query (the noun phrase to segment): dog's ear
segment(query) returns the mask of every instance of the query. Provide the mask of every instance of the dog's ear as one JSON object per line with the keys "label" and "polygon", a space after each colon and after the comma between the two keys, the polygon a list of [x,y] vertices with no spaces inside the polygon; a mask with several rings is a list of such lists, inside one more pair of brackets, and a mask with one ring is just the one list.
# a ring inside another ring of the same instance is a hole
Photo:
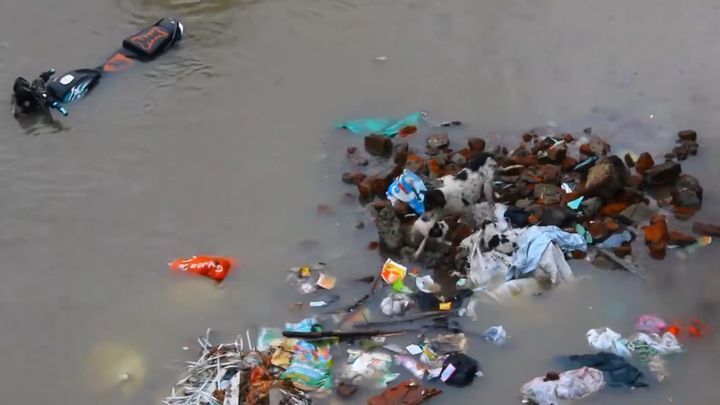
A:
{"label": "dog's ear", "polygon": [[488,159],[492,159],[493,155],[489,153],[485,152],[481,152],[474,156],[468,163],[468,168],[473,171],[478,171],[481,167],[485,165]]}
{"label": "dog's ear", "polygon": [[425,211],[431,211],[440,208],[440,209],[445,207],[447,201],[446,200],[444,194],[441,190],[435,189],[434,190],[430,190],[425,193],[424,201]]}

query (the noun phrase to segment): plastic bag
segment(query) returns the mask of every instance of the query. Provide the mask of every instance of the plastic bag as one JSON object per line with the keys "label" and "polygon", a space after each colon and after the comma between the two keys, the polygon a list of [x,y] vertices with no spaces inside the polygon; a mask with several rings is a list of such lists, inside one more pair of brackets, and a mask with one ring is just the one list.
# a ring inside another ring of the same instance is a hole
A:
{"label": "plastic bag", "polygon": [[332,358],[329,345],[317,346],[306,341],[299,340],[293,350],[294,354],[291,362],[286,371],[281,374],[281,378],[291,380],[296,388],[306,391],[321,390],[331,390],[333,382],[331,374],[332,362]]}
{"label": "plastic bag", "polygon": [[480,234],[474,234],[464,240],[463,245],[469,249],[469,254],[468,259],[470,266],[468,277],[470,281],[474,284],[474,288],[484,290],[500,284],[507,279],[509,267],[512,260],[511,257],[499,252],[492,251],[483,253],[480,246]]}
{"label": "plastic bag", "polygon": [[427,367],[417,360],[410,356],[404,355],[395,355],[394,358],[396,364],[401,365],[414,376],[419,379],[423,379],[427,376],[429,372]]}
{"label": "plastic bag", "polygon": [[637,331],[641,332],[652,333],[662,333],[667,330],[668,324],[664,320],[659,317],[655,315],[646,314],[638,317],[635,324]]}
{"label": "plastic bag", "polygon": [[422,179],[414,173],[405,169],[403,173],[392,182],[386,193],[387,198],[393,203],[398,200],[407,203],[417,214],[421,215],[425,212],[424,203],[424,197],[427,189]]}
{"label": "plastic bag", "polygon": [[411,297],[406,294],[400,293],[393,293],[383,299],[380,306],[382,313],[388,316],[399,315],[403,315],[411,305],[412,301]]}
{"label": "plastic bag", "polygon": [[598,328],[589,330],[586,334],[589,345],[598,351],[607,352],[617,355],[624,358],[630,358],[632,355],[628,347],[628,340],[624,338],[618,333],[609,328]]}
{"label": "plastic bag", "polygon": [[532,401],[539,405],[557,405],[566,401],[579,400],[587,397],[603,388],[605,384],[604,377],[602,371],[593,368],[585,367],[567,371],[554,376],[551,372],[545,377],[539,377],[532,380],[522,386],[521,390],[522,396],[524,401]]}
{"label": "plastic bag", "polygon": [[534,275],[535,278],[540,281],[548,281],[552,284],[555,285],[563,281],[574,281],[574,275],[561,250],[555,244],[551,242],[543,252]]}
{"label": "plastic bag", "polygon": [[477,361],[462,353],[455,353],[450,355],[445,359],[440,376],[440,380],[451,386],[462,387],[466,386],[472,383],[477,374],[481,369]]}
{"label": "plastic bag", "polygon": [[684,348],[678,341],[675,335],[669,332],[662,335],[656,334],[637,333],[629,338],[629,347],[637,349],[640,342],[644,343],[649,347],[653,349],[662,355],[666,355],[683,352]]}
{"label": "plastic bag", "polygon": [[507,343],[508,336],[506,332],[502,326],[492,326],[485,331],[481,336],[482,340],[494,343],[498,345],[503,345]]}
{"label": "plastic bag", "polygon": [[215,256],[190,256],[192,257],[177,259],[167,264],[172,270],[191,273],[207,277],[212,279],[219,283],[222,282],[229,273],[233,265],[233,259],[227,257]]}
{"label": "plastic bag", "polygon": [[388,354],[380,352],[364,352],[354,349],[348,349],[348,361],[350,365],[348,372],[348,378],[352,379],[359,376],[376,381],[378,387],[385,387],[390,382],[396,379],[400,375],[396,373],[390,373],[390,367],[392,364],[392,357]]}
{"label": "plastic bag", "polygon": [[418,126],[426,121],[427,113],[419,111],[407,115],[399,119],[383,117],[381,118],[363,118],[355,120],[350,120],[339,123],[336,127],[346,129],[355,134],[367,135],[372,134],[384,135],[392,138],[404,128],[410,126]]}

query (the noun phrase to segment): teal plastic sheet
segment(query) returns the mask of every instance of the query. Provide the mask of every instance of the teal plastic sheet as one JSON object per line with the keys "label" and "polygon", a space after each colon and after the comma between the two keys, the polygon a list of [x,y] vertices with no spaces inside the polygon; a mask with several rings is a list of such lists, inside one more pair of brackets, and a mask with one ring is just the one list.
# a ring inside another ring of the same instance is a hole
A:
{"label": "teal plastic sheet", "polygon": [[346,129],[355,134],[365,135],[372,134],[383,135],[389,137],[393,137],[397,134],[404,128],[410,126],[420,126],[420,124],[425,122],[426,113],[420,111],[409,114],[399,119],[386,117],[374,118],[363,118],[355,120],[344,121],[337,124],[337,128],[342,129]]}

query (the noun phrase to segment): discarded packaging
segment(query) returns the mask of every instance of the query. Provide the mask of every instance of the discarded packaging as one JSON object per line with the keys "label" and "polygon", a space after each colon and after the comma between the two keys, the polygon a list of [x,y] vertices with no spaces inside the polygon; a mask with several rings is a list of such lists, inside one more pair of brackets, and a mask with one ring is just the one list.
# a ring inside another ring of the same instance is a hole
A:
{"label": "discarded packaging", "polygon": [[631,352],[628,348],[628,340],[624,338],[618,333],[609,328],[598,328],[589,330],[586,334],[587,339],[590,346],[598,351],[607,352],[618,355],[624,358],[629,358],[632,356]]}
{"label": "discarded packaging", "polygon": [[381,271],[381,276],[384,281],[389,284],[394,284],[396,281],[404,279],[407,272],[407,268],[397,263],[391,259],[387,259]]}
{"label": "discarded packaging", "polygon": [[[303,391],[281,381],[277,370],[270,362],[270,353],[266,351],[255,351],[248,340],[246,349],[242,338],[232,343],[213,346],[207,336],[198,340],[202,349],[201,357],[196,361],[190,362],[187,370],[172,389],[170,395],[162,402],[166,405],[226,405],[242,403],[268,403],[272,394],[279,394],[281,402],[296,405],[310,405],[310,400]],[[271,385],[276,385],[277,391],[271,389]]]}
{"label": "discarded packaging", "polygon": [[467,346],[467,336],[463,333],[455,333],[451,334],[439,335],[431,339],[426,339],[426,348],[430,350],[423,350],[427,355],[432,356],[460,352],[464,352]]}
{"label": "discarded packaging", "polygon": [[425,211],[424,200],[427,189],[422,179],[414,173],[408,170],[404,170],[402,174],[391,183],[386,194],[388,199],[392,202],[401,201],[408,204],[417,214],[422,215]]}
{"label": "discarded packaging", "polygon": [[416,280],[416,285],[419,290],[426,293],[437,293],[441,290],[441,286],[435,283],[431,275],[425,275],[427,276],[417,277]]}
{"label": "discarded packaging", "polygon": [[229,273],[233,264],[233,259],[225,257],[215,256],[194,256],[187,258],[177,259],[168,263],[169,267],[173,270],[183,272],[187,272],[207,277],[212,279],[219,283],[222,282]]}
{"label": "discarded packaging", "polygon": [[491,342],[501,346],[507,343],[508,337],[506,332],[502,326],[492,326],[485,331],[481,336],[482,339],[487,342]]}
{"label": "discarded packaging", "polygon": [[317,286],[327,290],[333,289],[335,285],[337,280],[336,277],[327,275],[323,273],[320,273],[320,276],[316,284]]}
{"label": "discarded packaging", "polygon": [[402,293],[393,293],[388,296],[384,298],[380,305],[382,313],[388,316],[392,316],[403,315],[408,310],[412,303],[412,299],[406,294]]}
{"label": "discarded packaging", "polygon": [[389,371],[392,364],[392,357],[386,353],[378,352],[364,352],[354,349],[348,349],[348,362],[351,364],[348,371],[347,378],[353,379],[359,375],[367,379],[375,381],[375,385],[381,387],[386,387],[388,383],[396,379],[400,375]]}
{"label": "discarded packaging", "polygon": [[421,347],[417,345],[413,344],[407,346],[406,349],[411,355],[417,355],[422,353],[423,351],[422,347]]}
{"label": "discarded packaging", "polygon": [[401,365],[415,377],[421,379],[432,376],[432,371],[425,365],[419,361],[412,357],[405,355],[395,355],[395,363]]}
{"label": "discarded packaging", "polygon": [[291,284],[297,286],[298,291],[303,294],[308,294],[317,291],[318,286],[322,287],[322,285],[334,285],[334,277],[328,276],[322,272],[327,266],[323,263],[317,263],[319,264],[292,267],[288,272],[287,281]]}

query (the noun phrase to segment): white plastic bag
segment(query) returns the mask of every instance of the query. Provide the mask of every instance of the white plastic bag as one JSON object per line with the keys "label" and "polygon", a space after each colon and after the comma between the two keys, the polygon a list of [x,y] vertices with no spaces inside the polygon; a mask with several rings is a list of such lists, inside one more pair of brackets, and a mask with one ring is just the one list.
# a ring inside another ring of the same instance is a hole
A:
{"label": "white plastic bag", "polygon": [[588,331],[586,335],[589,345],[593,348],[599,351],[608,352],[622,357],[628,359],[632,357],[631,352],[628,347],[628,340],[624,338],[618,333],[609,328],[596,328]]}
{"label": "white plastic bag", "polygon": [[558,405],[569,401],[583,399],[603,388],[605,384],[603,373],[599,370],[587,367],[568,371],[560,373],[558,380],[548,380],[543,377],[538,377],[523,385],[521,389],[522,397],[524,401],[532,401],[540,405]]}
{"label": "white plastic bag", "polygon": [[534,273],[534,277],[540,281],[549,280],[554,286],[562,281],[570,282],[574,280],[574,275],[569,265],[566,260],[563,252],[556,244],[551,242],[546,248],[541,257],[537,268]]}

